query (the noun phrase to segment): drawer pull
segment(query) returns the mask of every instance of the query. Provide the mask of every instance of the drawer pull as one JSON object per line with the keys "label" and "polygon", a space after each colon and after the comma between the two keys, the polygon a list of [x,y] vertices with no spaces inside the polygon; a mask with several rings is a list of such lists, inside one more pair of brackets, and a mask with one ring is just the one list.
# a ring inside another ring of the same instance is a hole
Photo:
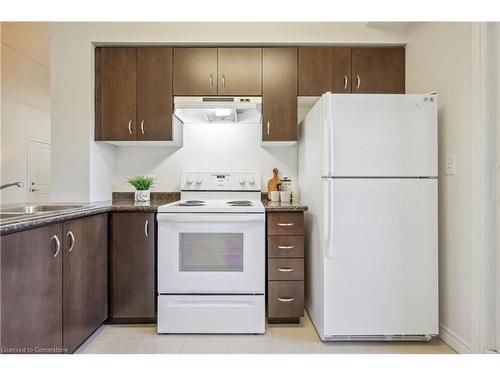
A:
{"label": "drawer pull", "polygon": [[294,300],[294,298],[278,298],[278,301],[283,302],[293,302]]}
{"label": "drawer pull", "polygon": [[278,226],[286,227],[290,227],[294,225],[294,223],[277,223]]}
{"label": "drawer pull", "polygon": [[278,268],[278,271],[283,272],[290,272],[294,271],[294,268]]}
{"label": "drawer pull", "polygon": [[292,249],[295,247],[292,245],[286,245],[288,246],[281,245],[276,246],[280,249]]}

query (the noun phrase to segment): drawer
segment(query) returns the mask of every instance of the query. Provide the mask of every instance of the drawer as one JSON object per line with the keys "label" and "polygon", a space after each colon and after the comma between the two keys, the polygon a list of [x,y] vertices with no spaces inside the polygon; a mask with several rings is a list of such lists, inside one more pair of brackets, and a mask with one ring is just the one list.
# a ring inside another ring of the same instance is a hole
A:
{"label": "drawer", "polygon": [[304,257],[304,236],[268,236],[268,257],[273,258],[278,258],[282,257],[287,258],[292,257]]}
{"label": "drawer", "polygon": [[271,213],[268,213],[267,217],[268,221],[267,223],[268,235],[303,235],[304,229],[304,216],[303,212],[275,212]]}
{"label": "drawer", "polygon": [[271,318],[286,318],[303,316],[304,312],[304,285],[303,281],[268,281],[268,316]]}
{"label": "drawer", "polygon": [[304,280],[304,258],[276,258],[274,259],[268,259],[268,280]]}
{"label": "drawer", "polygon": [[158,322],[157,327],[158,333],[265,333],[265,299],[263,295],[158,295]]}

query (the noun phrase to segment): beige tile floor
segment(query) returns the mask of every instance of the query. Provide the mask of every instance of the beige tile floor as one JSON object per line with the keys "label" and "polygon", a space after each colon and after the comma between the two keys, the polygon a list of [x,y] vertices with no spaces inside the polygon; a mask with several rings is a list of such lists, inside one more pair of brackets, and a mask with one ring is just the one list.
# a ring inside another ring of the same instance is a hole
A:
{"label": "beige tile floor", "polygon": [[310,354],[328,353],[333,354],[451,354],[456,353],[441,340],[437,338],[427,343],[367,343],[349,342],[325,343],[321,341],[307,313],[299,325],[268,325],[265,335],[157,335],[155,325],[104,325],[98,330],[78,349],[77,353],[92,354],[105,354],[109,353],[124,354],[136,353],[149,354],[179,354],[183,353],[200,354],[217,354],[224,353],[247,354],[293,354],[297,353]]}

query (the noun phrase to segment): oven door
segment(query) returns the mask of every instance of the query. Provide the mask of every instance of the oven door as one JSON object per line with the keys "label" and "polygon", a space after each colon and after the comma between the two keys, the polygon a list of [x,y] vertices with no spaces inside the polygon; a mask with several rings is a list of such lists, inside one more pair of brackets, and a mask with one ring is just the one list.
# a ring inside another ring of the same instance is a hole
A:
{"label": "oven door", "polygon": [[163,294],[181,293],[254,294],[263,294],[265,287],[265,214],[180,213],[170,214],[157,214],[158,226],[158,293]]}

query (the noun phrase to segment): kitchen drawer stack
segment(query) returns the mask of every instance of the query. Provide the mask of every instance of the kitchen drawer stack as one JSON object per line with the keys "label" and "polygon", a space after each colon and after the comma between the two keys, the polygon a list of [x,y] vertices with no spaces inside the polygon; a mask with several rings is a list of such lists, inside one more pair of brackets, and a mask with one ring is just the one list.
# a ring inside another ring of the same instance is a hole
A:
{"label": "kitchen drawer stack", "polygon": [[268,283],[268,322],[273,323],[297,323],[304,314],[304,212],[268,212],[267,217],[267,247],[268,265],[267,269]]}

